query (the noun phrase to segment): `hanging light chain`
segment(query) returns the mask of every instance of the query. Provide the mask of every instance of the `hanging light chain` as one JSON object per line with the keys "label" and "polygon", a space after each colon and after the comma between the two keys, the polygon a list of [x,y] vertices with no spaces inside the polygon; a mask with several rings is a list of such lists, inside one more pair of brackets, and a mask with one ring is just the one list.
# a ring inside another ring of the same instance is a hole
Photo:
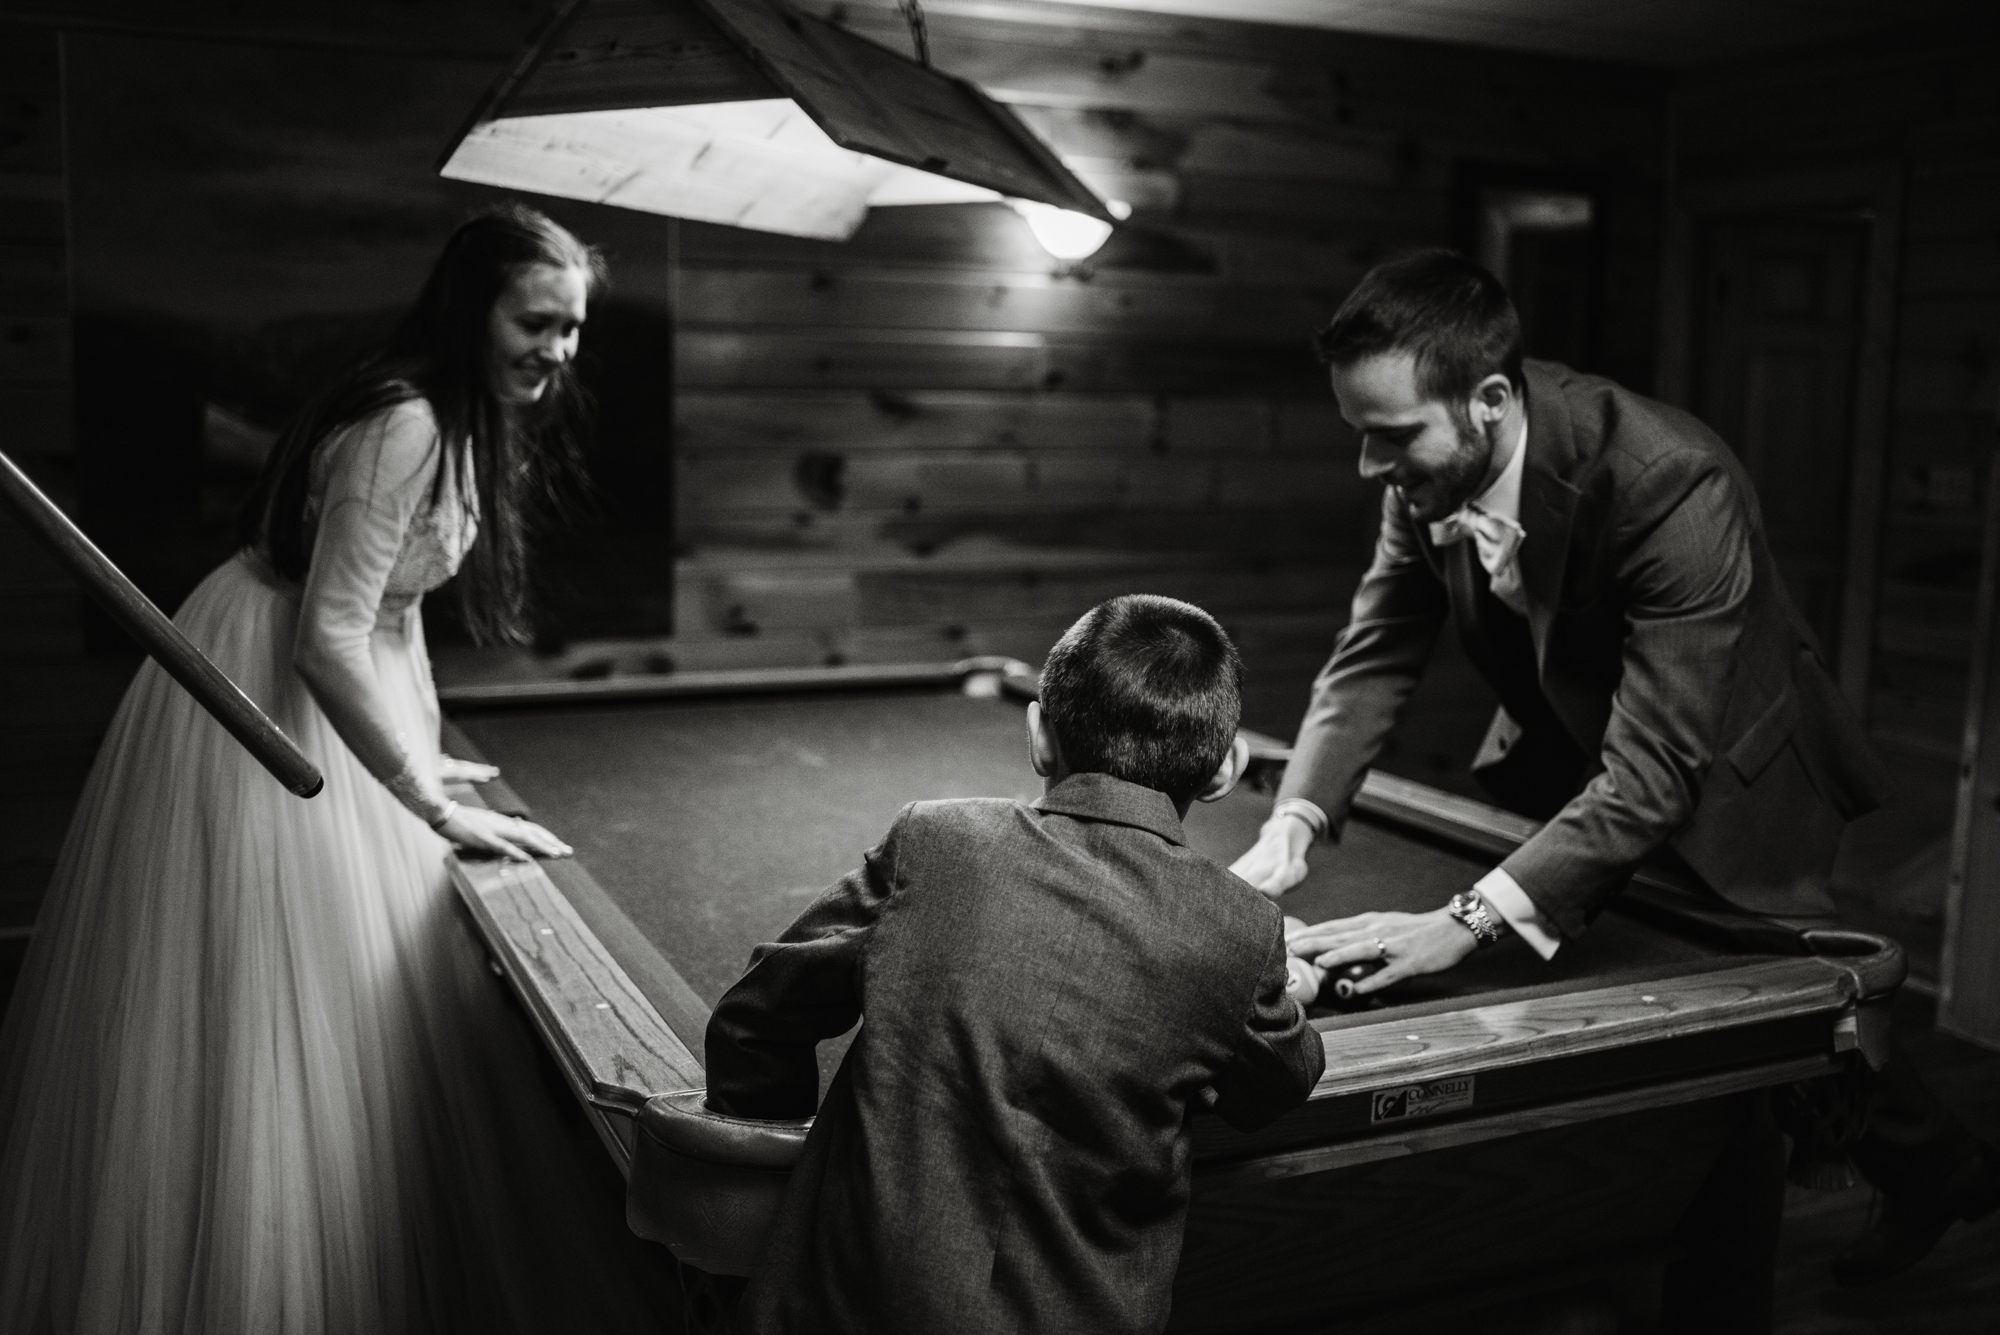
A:
{"label": "hanging light chain", "polygon": [[927,68],[931,65],[926,18],[920,0],[896,0],[910,30],[917,59]]}

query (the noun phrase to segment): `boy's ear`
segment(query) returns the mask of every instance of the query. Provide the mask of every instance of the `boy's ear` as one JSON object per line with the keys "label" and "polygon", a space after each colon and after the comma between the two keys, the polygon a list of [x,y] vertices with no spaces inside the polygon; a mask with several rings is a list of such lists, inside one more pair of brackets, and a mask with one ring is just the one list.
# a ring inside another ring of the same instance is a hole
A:
{"label": "boy's ear", "polygon": [[1196,796],[1198,801],[1213,802],[1226,797],[1234,788],[1247,768],[1249,760],[1249,742],[1239,733],[1235,738],[1227,754],[1204,790]]}
{"label": "boy's ear", "polygon": [[1056,773],[1062,765],[1060,744],[1038,701],[1030,701],[1027,706],[1026,717],[1031,764],[1037,775],[1046,778]]}

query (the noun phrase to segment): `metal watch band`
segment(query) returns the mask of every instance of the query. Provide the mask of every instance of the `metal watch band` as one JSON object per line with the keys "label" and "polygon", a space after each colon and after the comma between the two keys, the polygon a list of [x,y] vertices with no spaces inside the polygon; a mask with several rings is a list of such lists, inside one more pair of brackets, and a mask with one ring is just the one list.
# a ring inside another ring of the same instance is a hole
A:
{"label": "metal watch band", "polygon": [[1456,894],[1448,905],[1448,912],[1472,933],[1478,946],[1484,947],[1499,941],[1501,934],[1500,929],[1483,897],[1475,891]]}

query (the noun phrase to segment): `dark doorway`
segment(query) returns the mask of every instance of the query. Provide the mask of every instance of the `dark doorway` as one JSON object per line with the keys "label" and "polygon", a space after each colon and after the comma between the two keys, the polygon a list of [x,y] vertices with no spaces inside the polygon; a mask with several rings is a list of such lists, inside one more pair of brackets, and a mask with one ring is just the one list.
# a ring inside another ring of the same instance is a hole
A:
{"label": "dark doorway", "polygon": [[1588,227],[1556,230],[1524,230],[1516,233],[1506,280],[1523,324],[1525,347],[1529,355],[1587,369],[1594,357],[1591,321],[1593,240]]}
{"label": "dark doorway", "polygon": [[1455,166],[1452,188],[1453,237],[1456,247],[1479,262],[1505,284],[1522,322],[1525,354],[1586,371],[1598,371],[1603,283],[1602,210],[1600,185],[1589,173],[1464,160]]}
{"label": "dark doorway", "polygon": [[1589,371],[1594,361],[1597,258],[1595,203],[1589,194],[1571,190],[1488,188],[1479,193],[1478,259],[1506,285],[1521,320],[1525,354]]}
{"label": "dark doorway", "polygon": [[1861,293],[1869,239],[1867,220],[1852,214],[1819,216],[1777,215],[1721,218],[1708,223],[1700,237],[1695,411],[1735,448],[1757,488],[1770,545],[1787,588],[1830,655],[1837,653],[1846,568],[1857,368],[1862,332]]}

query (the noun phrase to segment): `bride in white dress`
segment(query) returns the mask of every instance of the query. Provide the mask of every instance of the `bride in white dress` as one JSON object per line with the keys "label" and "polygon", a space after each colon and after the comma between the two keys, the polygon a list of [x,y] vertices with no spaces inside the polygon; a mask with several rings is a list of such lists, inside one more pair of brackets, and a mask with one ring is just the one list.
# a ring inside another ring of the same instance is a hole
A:
{"label": "bride in white dress", "polygon": [[515,205],[472,220],[455,233],[389,349],[321,394],[280,441],[246,513],[246,548],[204,580],[175,620],[322,768],[326,788],[310,801],[290,796],[151,661],[143,666],[116,714],[70,828],[0,1040],[0,1332],[352,1332],[521,1327],[646,1318],[629,1274],[630,1244],[582,1215],[562,1159],[568,1140],[520,1030],[453,909],[443,863],[448,844],[515,857],[569,851],[542,827],[451,803],[418,602],[455,573],[475,632],[519,634],[524,519],[575,395],[568,368],[602,260],[543,215]]}

